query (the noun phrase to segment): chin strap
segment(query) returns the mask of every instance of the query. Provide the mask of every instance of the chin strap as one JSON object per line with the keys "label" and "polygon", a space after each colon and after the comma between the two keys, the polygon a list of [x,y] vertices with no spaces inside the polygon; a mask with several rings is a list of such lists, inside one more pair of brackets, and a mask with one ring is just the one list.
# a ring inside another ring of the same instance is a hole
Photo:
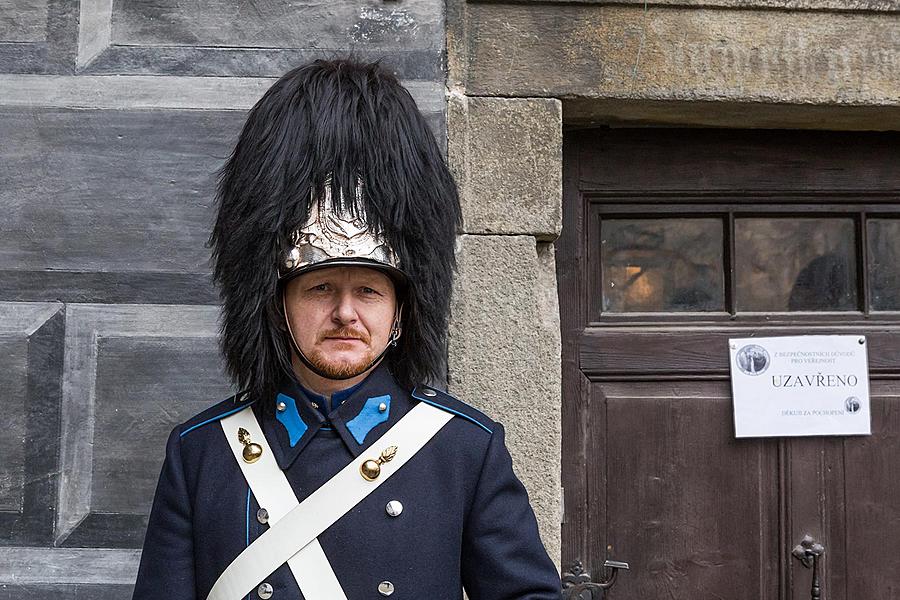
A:
{"label": "chin strap", "polygon": [[335,377],[324,373],[308,359],[299,347],[292,332],[290,323],[286,309],[286,303],[283,290],[282,292],[282,302],[283,314],[287,328],[289,338],[292,349],[297,355],[301,362],[315,374],[326,379],[341,381],[349,379],[365,373],[377,365],[392,346],[396,346],[401,333],[401,319],[403,307],[402,304],[399,305],[395,314],[390,337],[384,349],[364,368],[355,373],[340,377]]}

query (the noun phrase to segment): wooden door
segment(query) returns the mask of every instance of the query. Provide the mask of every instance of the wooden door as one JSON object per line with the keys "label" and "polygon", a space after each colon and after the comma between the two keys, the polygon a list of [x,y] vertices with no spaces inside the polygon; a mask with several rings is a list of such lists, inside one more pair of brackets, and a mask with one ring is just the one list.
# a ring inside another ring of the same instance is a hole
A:
{"label": "wooden door", "polygon": [[[556,249],[563,337],[563,483],[565,490],[563,566],[580,559],[597,580],[604,559],[626,560],[632,566],[609,593],[614,600],[695,599],[797,600],[810,598],[811,572],[789,553],[807,532],[827,547],[821,563],[823,599],[844,600],[900,598],[900,479],[895,473],[900,454],[900,166],[900,134],[662,129],[571,130],[564,138],[564,230]],[[728,337],[791,335],[812,333],[854,333],[868,337],[872,401],[872,435],[867,437],[734,439],[727,342]]]}

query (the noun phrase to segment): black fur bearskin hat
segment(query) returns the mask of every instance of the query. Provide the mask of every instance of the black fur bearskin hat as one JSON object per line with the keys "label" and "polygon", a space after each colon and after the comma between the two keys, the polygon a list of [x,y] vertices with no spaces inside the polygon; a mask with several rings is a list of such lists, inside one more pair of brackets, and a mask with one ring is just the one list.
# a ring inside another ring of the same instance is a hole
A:
{"label": "black fur bearskin hat", "polygon": [[215,278],[223,304],[220,342],[228,372],[235,384],[266,404],[273,402],[280,379],[293,373],[290,348],[281,307],[278,266],[290,244],[291,233],[308,220],[312,198],[321,198],[328,184],[337,209],[345,209],[346,199],[360,198],[368,225],[382,234],[394,251],[410,283],[399,300],[404,302],[403,335],[385,357],[397,381],[407,388],[442,377],[450,296],[455,265],[454,243],[462,215],[456,186],[433,135],[410,94],[389,71],[378,63],[363,64],[349,60],[318,60],[294,69],[282,76],[252,108],[234,150],[219,173],[217,196],[218,213],[210,239]]}

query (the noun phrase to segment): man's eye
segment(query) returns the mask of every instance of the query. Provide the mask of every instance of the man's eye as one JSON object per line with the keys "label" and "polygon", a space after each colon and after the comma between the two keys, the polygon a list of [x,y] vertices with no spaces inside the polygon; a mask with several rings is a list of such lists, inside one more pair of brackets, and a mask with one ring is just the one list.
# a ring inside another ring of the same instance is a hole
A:
{"label": "man's eye", "polygon": [[365,287],[361,287],[363,293],[366,294],[376,294],[380,293],[376,290],[372,288],[363,286]]}
{"label": "man's eye", "polygon": [[328,285],[323,283],[312,287],[310,291],[327,291],[328,289]]}

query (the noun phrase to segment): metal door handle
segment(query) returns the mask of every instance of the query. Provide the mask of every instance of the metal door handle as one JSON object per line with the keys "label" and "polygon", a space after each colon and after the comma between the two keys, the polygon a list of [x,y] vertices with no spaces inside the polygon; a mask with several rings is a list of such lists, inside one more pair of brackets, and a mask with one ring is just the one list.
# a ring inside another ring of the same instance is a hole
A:
{"label": "metal door handle", "polygon": [[816,541],[807,533],[799,544],[792,551],[792,555],[801,561],[805,568],[812,568],[811,600],[821,600],[821,589],[818,576],[818,559],[825,551],[825,546]]}
{"label": "metal door handle", "polygon": [[611,571],[609,577],[598,582],[592,582],[590,574],[585,571],[580,560],[576,560],[568,570],[563,573],[562,582],[563,587],[561,596],[563,600],[599,600],[605,597],[605,591],[609,589],[615,584],[617,575],[619,570],[629,570],[629,563],[607,559],[602,566]]}

